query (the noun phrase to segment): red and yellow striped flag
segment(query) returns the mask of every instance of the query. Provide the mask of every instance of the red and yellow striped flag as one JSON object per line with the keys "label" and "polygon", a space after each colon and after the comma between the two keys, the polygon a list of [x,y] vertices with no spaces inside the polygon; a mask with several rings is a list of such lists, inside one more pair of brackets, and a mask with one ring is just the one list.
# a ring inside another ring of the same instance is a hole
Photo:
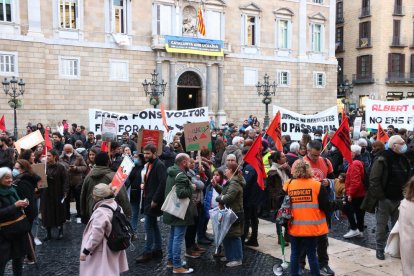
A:
{"label": "red and yellow striped flag", "polygon": [[203,36],[207,35],[206,34],[206,31],[204,23],[203,14],[201,7],[201,5],[198,10],[198,32]]}

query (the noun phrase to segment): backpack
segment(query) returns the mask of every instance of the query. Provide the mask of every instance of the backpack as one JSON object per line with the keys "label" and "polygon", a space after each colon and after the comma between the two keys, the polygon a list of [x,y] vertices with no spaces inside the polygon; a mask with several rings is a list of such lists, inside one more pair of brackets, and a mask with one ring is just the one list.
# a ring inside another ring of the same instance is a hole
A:
{"label": "backpack", "polygon": [[109,236],[105,235],[107,242],[108,247],[113,251],[121,251],[127,249],[131,245],[131,241],[134,234],[134,232],[129,221],[127,219],[125,215],[121,213],[121,209],[118,205],[115,210],[109,206],[104,204],[99,207],[107,208],[113,211],[113,217],[111,222],[112,226],[112,230]]}

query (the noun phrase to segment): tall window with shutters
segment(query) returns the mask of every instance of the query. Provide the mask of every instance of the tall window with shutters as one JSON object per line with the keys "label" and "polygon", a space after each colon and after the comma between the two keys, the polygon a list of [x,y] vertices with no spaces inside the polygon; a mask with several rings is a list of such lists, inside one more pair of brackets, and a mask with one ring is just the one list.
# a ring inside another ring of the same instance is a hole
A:
{"label": "tall window with shutters", "polygon": [[372,73],[372,55],[365,55],[361,56],[357,56],[357,74],[355,80],[356,83],[371,83],[373,78]]}
{"label": "tall window with shutters", "polygon": [[157,27],[157,34],[160,35],[171,35],[173,34],[172,25],[173,27],[172,16],[172,6],[158,4],[156,14],[157,18],[156,23],[157,21],[156,29]]}
{"label": "tall window with shutters", "polygon": [[277,22],[277,45],[278,49],[291,49],[291,21],[286,19],[278,19]]}
{"label": "tall window with shutters", "polygon": [[278,86],[279,87],[289,87],[290,85],[290,72],[285,70],[281,70],[277,72]]}
{"label": "tall window with shutters", "polygon": [[245,37],[245,41],[247,46],[256,46],[256,40],[257,27],[256,23],[257,19],[256,16],[251,16],[247,15],[246,18],[246,22]]}
{"label": "tall window with shutters", "polygon": [[311,25],[312,37],[312,51],[315,52],[323,52],[324,36],[324,24],[314,23]]}
{"label": "tall window with shutters", "polygon": [[410,82],[414,82],[414,54],[411,54],[410,59],[410,69],[409,80]]}
{"label": "tall window with shutters", "polygon": [[60,0],[59,3],[59,27],[63,29],[77,29],[78,27],[78,1],[76,0]]}
{"label": "tall window with shutters", "polygon": [[15,1],[13,0],[0,0],[0,23],[3,22],[13,22],[12,13],[12,1]]}
{"label": "tall window with shutters", "polygon": [[112,4],[111,8],[112,30],[113,33],[119,33],[126,34],[127,32],[127,1],[129,0],[112,0],[111,4]]}
{"label": "tall window with shutters", "polygon": [[391,46],[400,46],[402,45],[401,36],[400,37],[401,31],[401,20],[393,20],[393,34]]}
{"label": "tall window with shutters", "polygon": [[393,53],[389,53],[388,56],[388,81],[404,81],[405,77],[405,54]]}
{"label": "tall window with shutters", "polygon": [[364,48],[371,47],[371,21],[367,21],[365,22],[361,22],[359,25],[359,35],[358,48]]}
{"label": "tall window with shutters", "polygon": [[222,19],[223,14],[219,11],[207,10],[205,14],[206,37],[208,39],[220,40],[224,40],[224,35],[222,34],[224,31],[223,25],[222,27],[223,21],[223,17]]}

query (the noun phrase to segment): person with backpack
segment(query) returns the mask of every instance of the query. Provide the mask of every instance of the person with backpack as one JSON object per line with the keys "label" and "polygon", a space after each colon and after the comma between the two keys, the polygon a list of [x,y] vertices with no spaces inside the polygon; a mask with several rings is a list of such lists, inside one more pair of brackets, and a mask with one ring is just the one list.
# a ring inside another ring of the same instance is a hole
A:
{"label": "person with backpack", "polygon": [[[80,276],[99,275],[119,275],[123,272],[128,271],[129,268],[125,249],[119,250],[112,250],[110,242],[113,235],[113,228],[120,228],[115,226],[114,218],[124,216],[126,222],[127,220],[121,208],[115,201],[115,189],[109,185],[102,183],[94,186],[92,197],[95,202],[92,215],[85,229],[83,234],[80,258]],[[118,224],[120,220],[116,220]],[[116,212],[113,210],[119,210]]]}
{"label": "person with backpack", "polygon": [[350,230],[343,237],[347,239],[355,237],[363,237],[364,225],[364,221],[365,211],[360,208],[362,202],[366,193],[364,182],[365,176],[364,163],[361,159],[361,147],[357,145],[352,145],[351,148],[352,162],[349,166],[346,174],[345,181],[345,197],[346,201],[345,212],[348,218],[350,226]]}

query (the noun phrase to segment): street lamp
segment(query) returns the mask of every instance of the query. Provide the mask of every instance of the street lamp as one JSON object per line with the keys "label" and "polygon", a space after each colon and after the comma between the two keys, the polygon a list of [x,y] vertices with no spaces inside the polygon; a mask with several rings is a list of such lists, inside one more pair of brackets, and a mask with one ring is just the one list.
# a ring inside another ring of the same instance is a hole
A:
{"label": "street lamp", "polygon": [[339,85],[338,90],[340,93],[341,94],[345,94],[345,99],[344,99],[341,101],[345,104],[345,108],[348,113],[349,111],[349,105],[351,100],[350,97],[352,95],[353,91],[353,85],[348,82],[350,81],[346,80],[344,82]]}
{"label": "street lamp", "polygon": [[257,90],[258,96],[264,96],[262,103],[265,104],[265,105],[264,129],[265,128],[269,126],[269,117],[268,106],[272,101],[271,96],[275,96],[276,92],[277,85],[275,81],[271,84],[270,82],[269,84],[269,75],[266,73],[264,77],[264,82],[262,85],[259,80],[256,86]]}
{"label": "street lamp", "polygon": [[154,106],[155,109],[160,102],[160,96],[164,96],[164,94],[167,83],[162,80],[160,83],[158,80],[158,72],[157,74],[155,70],[153,71],[155,72],[151,73],[152,77],[151,82],[147,82],[146,78],[142,84],[143,85],[146,96],[150,96],[150,104]]}
{"label": "street lamp", "polygon": [[8,102],[10,107],[14,108],[14,136],[17,140],[17,118],[16,109],[22,106],[21,101],[22,100],[17,99],[18,97],[23,95],[25,91],[25,82],[21,78],[19,82],[13,75],[12,80],[8,81],[6,77],[2,83],[5,94],[11,97],[12,99]]}

